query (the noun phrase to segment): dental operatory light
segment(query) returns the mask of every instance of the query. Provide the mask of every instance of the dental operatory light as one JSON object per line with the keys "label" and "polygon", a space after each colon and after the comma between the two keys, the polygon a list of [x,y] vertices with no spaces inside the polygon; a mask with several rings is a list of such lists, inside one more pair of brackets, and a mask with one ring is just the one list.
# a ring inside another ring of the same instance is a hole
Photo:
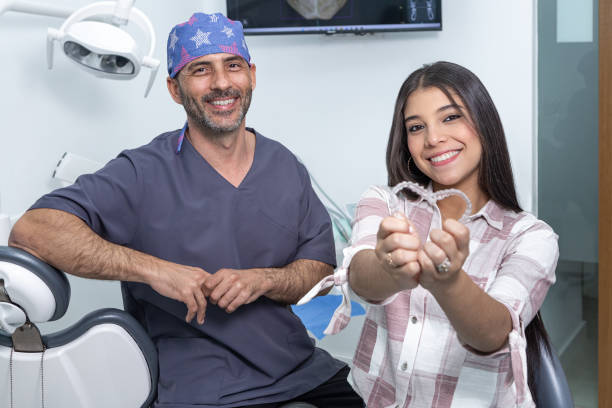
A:
{"label": "dental operatory light", "polygon": [[[99,77],[122,80],[132,79],[138,75],[142,67],[150,68],[151,72],[145,92],[145,98],[152,87],[160,62],[153,57],[156,38],[152,24],[143,12],[133,6],[135,0],[100,1],[83,7],[69,14],[63,9],[48,5],[36,3],[30,1],[0,0],[0,13],[9,10],[62,17],[66,14],[67,18],[59,29],[48,28],[47,41],[47,63],[50,70],[53,66],[55,45],[56,41],[65,55],[79,67]],[[132,22],[146,34],[146,43],[143,48],[123,27]]]}

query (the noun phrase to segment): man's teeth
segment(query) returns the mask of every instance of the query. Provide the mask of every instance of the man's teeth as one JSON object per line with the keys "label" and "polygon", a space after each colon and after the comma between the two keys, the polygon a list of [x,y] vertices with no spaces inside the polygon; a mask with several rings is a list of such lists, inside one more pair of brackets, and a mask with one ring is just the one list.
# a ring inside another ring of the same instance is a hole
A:
{"label": "man's teeth", "polygon": [[223,106],[231,104],[236,100],[234,99],[229,99],[225,100],[215,100],[210,103],[216,106]]}
{"label": "man's teeth", "polygon": [[455,156],[456,155],[460,152],[458,151],[451,151],[440,155],[430,158],[431,161],[435,163],[443,161]]}

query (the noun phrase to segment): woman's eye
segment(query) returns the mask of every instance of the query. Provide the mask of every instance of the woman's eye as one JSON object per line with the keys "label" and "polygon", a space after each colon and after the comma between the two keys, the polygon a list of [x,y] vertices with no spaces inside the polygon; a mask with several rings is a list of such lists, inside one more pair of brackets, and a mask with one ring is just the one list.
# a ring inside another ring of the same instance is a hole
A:
{"label": "woman's eye", "polygon": [[457,114],[453,114],[448,116],[444,119],[444,122],[446,122],[450,121],[455,120],[461,117],[461,115]]}
{"label": "woman's eye", "polygon": [[424,126],[422,125],[411,125],[410,127],[409,125],[407,129],[409,133],[413,133],[418,131],[424,128]]}

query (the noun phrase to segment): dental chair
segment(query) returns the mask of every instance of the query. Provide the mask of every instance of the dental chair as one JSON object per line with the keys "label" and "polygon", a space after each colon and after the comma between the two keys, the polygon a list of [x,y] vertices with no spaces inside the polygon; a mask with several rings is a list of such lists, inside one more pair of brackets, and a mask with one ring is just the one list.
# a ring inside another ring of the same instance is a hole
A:
{"label": "dental chair", "polygon": [[546,346],[541,343],[541,352],[540,356],[539,367],[535,370],[534,377],[536,387],[537,399],[539,403],[539,407],[548,408],[574,408],[574,402],[562,367],[559,359],[554,349],[546,350]]}
{"label": "dental chair", "polygon": [[126,408],[149,407],[155,396],[158,368],[156,348],[147,334],[137,321],[125,311],[114,309],[97,310],[87,315],[74,325],[59,332],[41,336],[36,324],[59,319],[66,312],[70,297],[70,286],[64,274],[26,252],[15,248],[0,247],[0,407],[21,408]]}
{"label": "dental chair", "polygon": [[[88,314],[75,324],[59,332],[41,336],[36,324],[59,319],[66,313],[70,298],[70,288],[66,275],[28,253],[16,248],[0,246],[0,408],[148,408],[155,399],[158,376],[157,352],[154,344],[139,323],[126,311],[115,309],[101,309]],[[290,402],[280,408],[317,408],[312,405],[301,402]]]}

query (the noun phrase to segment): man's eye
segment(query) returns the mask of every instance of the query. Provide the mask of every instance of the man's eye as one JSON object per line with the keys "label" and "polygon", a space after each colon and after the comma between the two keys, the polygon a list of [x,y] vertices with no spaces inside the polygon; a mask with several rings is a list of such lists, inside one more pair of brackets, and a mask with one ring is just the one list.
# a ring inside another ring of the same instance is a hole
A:
{"label": "man's eye", "polygon": [[233,63],[229,64],[229,69],[232,70],[237,70],[241,69],[241,65],[237,63]]}
{"label": "man's eye", "polygon": [[448,116],[444,119],[444,122],[446,122],[458,119],[459,118],[461,118],[461,115],[459,114],[452,114]]}
{"label": "man's eye", "polygon": [[200,67],[195,69],[191,72],[192,75],[197,76],[203,75],[207,73],[208,73],[208,69],[204,67]]}

